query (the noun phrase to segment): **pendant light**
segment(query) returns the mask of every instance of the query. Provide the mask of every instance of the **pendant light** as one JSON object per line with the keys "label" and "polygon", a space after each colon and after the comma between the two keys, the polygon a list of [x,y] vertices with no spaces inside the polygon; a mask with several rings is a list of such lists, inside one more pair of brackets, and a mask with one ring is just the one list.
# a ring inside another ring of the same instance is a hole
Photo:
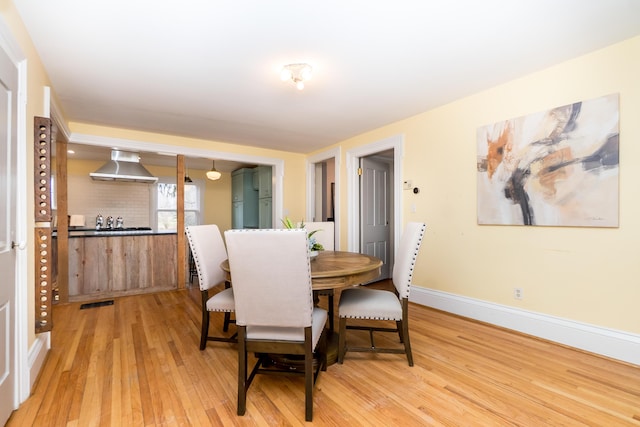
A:
{"label": "pendant light", "polygon": [[187,168],[186,173],[184,179],[184,183],[191,183],[193,182],[191,178],[189,176],[188,170]]}
{"label": "pendant light", "polygon": [[221,173],[216,170],[215,167],[215,161],[213,161],[212,168],[211,170],[206,173],[207,178],[210,180],[216,180],[220,179],[221,175]]}

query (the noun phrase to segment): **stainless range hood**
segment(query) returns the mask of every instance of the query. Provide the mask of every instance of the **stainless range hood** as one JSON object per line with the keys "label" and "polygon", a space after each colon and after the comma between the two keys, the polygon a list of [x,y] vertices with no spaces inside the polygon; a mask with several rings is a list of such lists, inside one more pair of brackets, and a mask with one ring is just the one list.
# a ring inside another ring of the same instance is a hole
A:
{"label": "stainless range hood", "polygon": [[96,171],[89,174],[93,180],[110,181],[134,182],[147,183],[153,183],[157,182],[158,178],[154,176],[139,163],[139,153],[116,150],[112,150],[111,155],[111,160],[106,163]]}

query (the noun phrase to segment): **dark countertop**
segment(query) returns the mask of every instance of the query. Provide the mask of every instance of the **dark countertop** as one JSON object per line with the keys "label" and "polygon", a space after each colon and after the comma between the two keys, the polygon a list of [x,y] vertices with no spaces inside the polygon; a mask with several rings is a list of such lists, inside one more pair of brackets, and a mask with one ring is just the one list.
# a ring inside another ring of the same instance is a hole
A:
{"label": "dark countertop", "polygon": [[[124,236],[147,235],[173,235],[177,234],[175,230],[156,230],[146,227],[128,227],[130,228],[116,229],[105,229],[99,230],[87,228],[75,229],[69,229],[69,238],[86,237],[113,237]],[[57,232],[53,231],[53,237],[57,237]]]}

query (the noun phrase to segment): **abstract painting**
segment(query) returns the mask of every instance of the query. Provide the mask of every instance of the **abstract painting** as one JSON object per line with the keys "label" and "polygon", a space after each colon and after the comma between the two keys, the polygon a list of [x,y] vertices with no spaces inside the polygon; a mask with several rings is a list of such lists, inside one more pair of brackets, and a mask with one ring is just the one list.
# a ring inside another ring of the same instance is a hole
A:
{"label": "abstract painting", "polygon": [[618,227],[619,145],[619,95],[613,94],[607,96],[563,106],[541,112],[480,127],[477,131],[477,224],[557,226]]}

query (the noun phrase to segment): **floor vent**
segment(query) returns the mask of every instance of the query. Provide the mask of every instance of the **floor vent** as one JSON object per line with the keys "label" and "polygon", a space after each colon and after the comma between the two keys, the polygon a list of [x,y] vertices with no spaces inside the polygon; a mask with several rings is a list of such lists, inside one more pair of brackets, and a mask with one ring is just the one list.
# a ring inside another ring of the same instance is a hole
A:
{"label": "floor vent", "polygon": [[106,301],[102,301],[90,303],[81,304],[80,309],[94,308],[97,307],[113,305],[114,304],[114,300],[104,300]]}

